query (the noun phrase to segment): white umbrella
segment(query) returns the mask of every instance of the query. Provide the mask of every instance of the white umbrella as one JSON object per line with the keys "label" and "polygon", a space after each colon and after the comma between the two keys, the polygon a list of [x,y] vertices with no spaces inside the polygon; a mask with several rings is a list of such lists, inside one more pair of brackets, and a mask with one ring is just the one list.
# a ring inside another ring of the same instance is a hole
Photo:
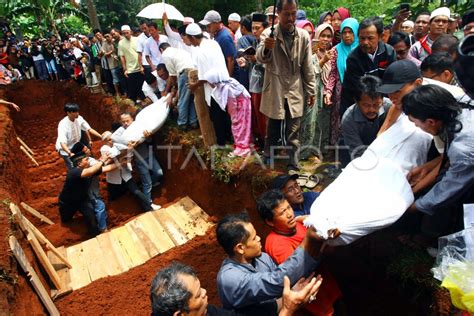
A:
{"label": "white umbrella", "polygon": [[163,14],[165,11],[169,19],[183,21],[184,17],[175,7],[169,4],[163,3],[156,3],[149,5],[140,11],[136,16],[151,19],[162,19]]}

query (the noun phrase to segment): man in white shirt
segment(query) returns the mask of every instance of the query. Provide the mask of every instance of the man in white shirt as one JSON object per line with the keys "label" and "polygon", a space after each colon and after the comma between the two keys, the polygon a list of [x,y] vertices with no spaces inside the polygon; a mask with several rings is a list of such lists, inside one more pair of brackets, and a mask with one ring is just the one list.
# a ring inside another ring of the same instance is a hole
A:
{"label": "man in white shirt", "polygon": [[67,116],[60,121],[58,125],[58,135],[55,147],[56,149],[64,160],[68,170],[74,167],[70,158],[75,154],[71,150],[74,145],[84,139],[83,143],[88,145],[89,148],[92,144],[90,134],[94,135],[98,138],[101,138],[101,135],[89,125],[79,113],[79,105],[72,103],[66,103],[64,107]]}
{"label": "man in white shirt", "polygon": [[[127,191],[132,194],[140,205],[143,211],[149,211],[153,210],[151,203],[146,197],[143,192],[141,192],[132,177],[132,168],[131,161],[127,161],[126,163],[120,163],[122,162],[114,158],[114,162],[106,167],[108,167],[106,175],[107,187],[109,201],[113,201],[124,195]],[[108,151],[110,155],[113,151],[113,147],[108,147],[113,145],[111,141],[109,141],[108,146],[103,146],[100,150]],[[126,130],[122,127],[117,128],[123,131]]]}
{"label": "man in white shirt", "polygon": [[156,70],[149,74],[145,75],[145,80],[142,87],[142,90],[145,96],[149,98],[153,103],[157,102],[162,95],[161,91],[165,92],[166,86],[166,81],[158,77],[157,72]]}
{"label": "man in white shirt", "polygon": [[198,70],[198,82],[194,84],[189,84],[190,90],[193,91],[200,85],[204,85],[204,89],[206,102],[210,108],[210,115],[214,128],[216,134],[217,144],[221,146],[225,145],[227,141],[231,139],[230,123],[230,119],[227,113],[221,109],[216,101],[211,96],[213,88],[211,86],[204,78],[206,73],[210,70],[215,68],[219,69],[218,73],[228,74],[226,62],[220,46],[216,41],[207,39],[204,36],[200,28],[195,22],[186,27],[186,33],[192,45],[199,48],[195,50],[193,58]]}
{"label": "man in white shirt", "polygon": [[186,130],[188,124],[193,129],[197,128],[197,118],[195,110],[193,98],[190,89],[189,91],[188,77],[188,73],[190,69],[194,68],[191,55],[186,50],[171,47],[169,43],[162,43],[159,48],[162,54],[164,64],[165,64],[169,74],[169,80],[173,86],[177,84],[179,93],[178,106],[178,119],[177,121],[179,129]]}
{"label": "man in white shirt", "polygon": [[140,21],[140,29],[141,33],[137,38],[138,40],[136,49],[143,66],[145,75],[151,72],[151,68],[148,62],[144,53],[145,48],[145,44],[150,35],[147,23],[145,20],[141,20],[143,21]]}
{"label": "man in white shirt", "polygon": [[148,24],[148,28],[150,33],[150,37],[146,41],[144,50],[147,61],[151,68],[151,71],[155,71],[157,66],[162,62],[162,58],[161,53],[159,49],[159,45],[165,42],[168,42],[168,37],[164,35],[159,35],[157,24],[153,22]]}

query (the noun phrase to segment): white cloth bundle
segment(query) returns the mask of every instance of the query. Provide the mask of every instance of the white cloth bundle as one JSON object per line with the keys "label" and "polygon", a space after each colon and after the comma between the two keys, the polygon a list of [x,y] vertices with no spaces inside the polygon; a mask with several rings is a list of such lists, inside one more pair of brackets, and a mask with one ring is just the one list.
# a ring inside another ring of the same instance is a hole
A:
{"label": "white cloth bundle", "polygon": [[399,218],[413,202],[414,198],[411,187],[406,178],[407,173],[413,168],[426,162],[426,158],[431,142],[432,137],[418,128],[402,114],[394,125],[384,132],[370,145],[362,156],[352,161],[334,181],[320,195],[313,204],[311,208],[311,214],[305,222],[306,226],[312,225],[322,237],[327,238],[328,229],[338,228],[342,234],[334,240],[328,240],[329,245],[342,245],[349,244],[361,237],[392,224]]}
{"label": "white cloth bundle", "polygon": [[159,99],[159,101],[149,105],[139,112],[134,121],[127,129],[120,128],[115,132],[114,132],[111,138],[114,143],[118,143],[126,145],[131,141],[140,143],[145,140],[143,133],[144,131],[148,131],[152,134],[154,133],[163,126],[169,113],[169,107],[167,104],[167,100],[172,97],[170,93],[168,95]]}

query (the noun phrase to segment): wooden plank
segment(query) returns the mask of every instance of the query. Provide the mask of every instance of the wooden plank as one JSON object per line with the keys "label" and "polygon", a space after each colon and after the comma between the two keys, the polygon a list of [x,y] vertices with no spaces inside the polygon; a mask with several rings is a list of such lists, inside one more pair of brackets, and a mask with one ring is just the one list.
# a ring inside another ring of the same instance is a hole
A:
{"label": "wooden plank", "polygon": [[193,219],[201,218],[207,222],[209,222],[209,215],[202,210],[192,199],[187,196],[178,201],[177,204],[182,206],[186,210],[187,210],[190,215]]}
{"label": "wooden plank", "polygon": [[[59,259],[57,255],[51,251],[48,251],[47,254],[50,261],[57,273],[59,277],[61,284],[61,289],[59,290],[55,289],[51,289],[51,296],[53,300],[70,293],[72,289],[70,285],[70,280],[69,269],[67,265]],[[56,248],[57,252],[61,254],[65,259],[67,255],[66,248],[62,246],[63,247]]]}
{"label": "wooden plank", "polygon": [[155,244],[158,248],[160,253],[162,253],[174,247],[176,245],[166,232],[162,225],[158,221],[152,213],[153,212],[147,212],[137,218],[137,221],[143,230],[150,238]]}
{"label": "wooden plank", "polygon": [[189,240],[187,237],[185,232],[181,230],[179,226],[175,222],[167,213],[162,210],[154,211],[151,212],[155,217],[161,225],[162,225],[166,232],[176,245],[181,245],[185,243]]}
{"label": "wooden plank", "polygon": [[78,244],[67,248],[67,257],[73,268],[70,270],[71,286],[73,290],[83,287],[91,283],[89,272],[87,267],[87,263],[83,252],[82,244]]}
{"label": "wooden plank", "polygon": [[123,254],[123,251],[118,243],[115,239],[110,232],[103,234],[101,234],[96,237],[103,254],[104,258],[108,264],[107,265],[107,269],[109,276],[116,275],[128,271],[132,264],[129,259],[127,254]]}
{"label": "wooden plank", "polygon": [[23,270],[26,274],[36,292],[50,315],[56,316],[61,315],[53,302],[49,296],[44,286],[41,282],[38,276],[31,265],[28,261],[25,254],[17,240],[14,236],[9,236],[9,242],[10,248]]}
{"label": "wooden plank", "polygon": [[162,211],[167,213],[177,224],[185,233],[188,238],[189,239],[190,239],[194,238],[197,234],[196,230],[194,227],[194,222],[186,213],[181,207],[175,207],[175,205],[171,205]]}
{"label": "wooden plank", "polygon": [[44,268],[51,280],[54,285],[57,289],[61,289],[61,283],[58,275],[56,271],[52,265],[43,249],[36,238],[33,233],[29,232],[27,234],[27,239],[37,256],[40,262]]}
{"label": "wooden plank", "polygon": [[[201,84],[194,92],[194,100],[196,113],[199,121],[200,130],[203,137],[203,141],[206,147],[210,147],[216,144],[216,137],[212,122],[210,118],[209,109],[205,99],[204,87]],[[188,77],[189,83],[195,83],[199,80],[198,75],[197,69],[193,69],[188,72]]]}
{"label": "wooden plank", "polygon": [[137,236],[147,252],[149,256],[149,258],[151,258],[160,253],[158,247],[145,232],[139,222],[136,219],[129,222],[125,225],[131,234],[133,233]]}
{"label": "wooden plank", "polygon": [[20,144],[20,148],[30,159],[31,161],[32,159],[33,163],[35,163],[36,166],[39,166],[39,164],[31,154],[21,145]]}
{"label": "wooden plank", "polygon": [[22,219],[27,225],[29,228],[35,235],[38,240],[41,244],[45,245],[46,249],[47,249],[53,252],[68,268],[72,268],[71,264],[68,262],[66,258],[62,256],[62,254],[58,252],[56,247],[53,245],[51,243],[27,218],[21,215]]}
{"label": "wooden plank", "polygon": [[91,239],[87,240],[82,243],[84,258],[86,262],[90,278],[92,282],[98,279],[109,276],[106,268],[107,263],[104,259],[102,255],[100,246],[96,238]]}
{"label": "wooden plank", "polygon": [[31,155],[35,155],[35,154],[32,150],[20,137],[16,137],[17,139],[20,143]]}
{"label": "wooden plank", "polygon": [[196,234],[201,236],[205,235],[208,229],[214,225],[209,222],[209,216],[192,200],[188,197],[185,197],[173,205],[177,213],[185,214],[192,219],[193,223],[192,222],[193,229],[196,233]]}
{"label": "wooden plank", "polygon": [[45,222],[51,225],[55,224],[50,219],[43,215],[39,212],[27,204],[23,202],[20,203],[20,204],[24,209],[30,213],[35,216],[43,222]]}
{"label": "wooden plank", "polygon": [[128,255],[132,262],[134,267],[144,263],[150,258],[144,247],[139,240],[135,233],[130,233],[126,227],[123,226],[112,230],[111,232],[118,242]]}

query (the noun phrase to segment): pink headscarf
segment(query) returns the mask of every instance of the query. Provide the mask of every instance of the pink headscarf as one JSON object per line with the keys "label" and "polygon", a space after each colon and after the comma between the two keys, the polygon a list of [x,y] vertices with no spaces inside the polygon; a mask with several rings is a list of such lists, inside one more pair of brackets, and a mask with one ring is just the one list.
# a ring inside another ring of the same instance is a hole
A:
{"label": "pink headscarf", "polygon": [[296,25],[299,28],[304,29],[305,26],[310,26],[311,30],[310,38],[313,39],[314,35],[314,27],[312,23],[308,20],[301,20],[297,22]]}

